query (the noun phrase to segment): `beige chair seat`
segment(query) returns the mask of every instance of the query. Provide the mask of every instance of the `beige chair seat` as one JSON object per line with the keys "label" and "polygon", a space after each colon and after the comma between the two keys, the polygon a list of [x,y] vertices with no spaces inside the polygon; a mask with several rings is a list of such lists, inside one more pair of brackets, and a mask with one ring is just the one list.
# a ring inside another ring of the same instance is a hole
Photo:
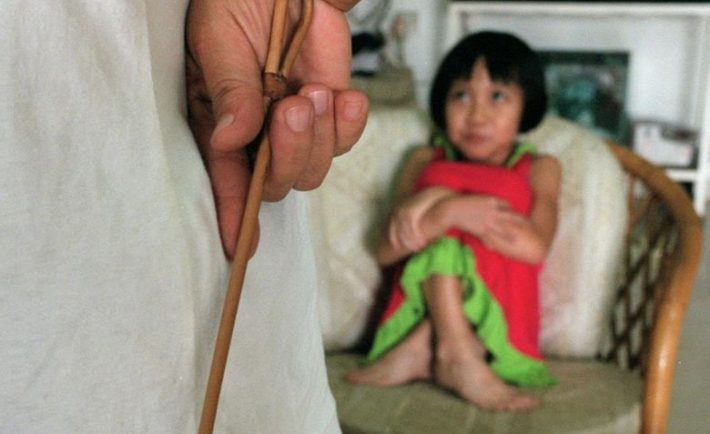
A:
{"label": "beige chair seat", "polygon": [[484,412],[436,386],[426,382],[418,382],[403,386],[388,388],[352,385],[343,380],[344,373],[358,365],[359,355],[341,353],[328,356],[327,361],[330,384],[337,403],[339,417],[344,434],[487,434],[492,432],[506,434],[555,434],[630,433],[638,431],[642,391],[640,376],[606,363],[582,361],[549,361],[549,367],[560,383],[552,387],[524,389],[541,399],[540,407],[528,413],[502,413]]}

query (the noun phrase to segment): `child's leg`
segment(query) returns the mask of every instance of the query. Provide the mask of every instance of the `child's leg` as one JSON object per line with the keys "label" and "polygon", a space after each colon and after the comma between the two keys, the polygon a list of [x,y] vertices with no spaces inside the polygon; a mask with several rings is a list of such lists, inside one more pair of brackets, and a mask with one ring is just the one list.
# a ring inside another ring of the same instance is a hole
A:
{"label": "child's leg", "polygon": [[537,401],[534,397],[522,394],[514,387],[507,384],[492,371],[485,359],[486,351],[483,345],[473,331],[470,324],[463,313],[463,304],[460,278],[453,276],[433,276],[425,282],[424,293],[432,321],[435,341],[434,368],[434,377],[439,384],[458,393],[461,397],[485,410],[496,411],[524,411],[537,406]]}
{"label": "child's leg", "polygon": [[431,324],[429,320],[425,320],[414,329],[401,343],[389,351],[380,359],[372,365],[350,371],[346,375],[346,380],[352,383],[361,384],[370,384],[380,386],[393,386],[403,384],[420,379],[427,379],[431,377],[431,361],[432,357],[431,340]]}

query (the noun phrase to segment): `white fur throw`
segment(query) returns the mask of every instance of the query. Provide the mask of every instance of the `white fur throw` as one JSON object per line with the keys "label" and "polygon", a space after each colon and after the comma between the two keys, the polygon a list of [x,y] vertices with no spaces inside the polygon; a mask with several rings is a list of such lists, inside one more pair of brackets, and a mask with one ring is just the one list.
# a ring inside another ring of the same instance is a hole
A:
{"label": "white fur throw", "polygon": [[[542,324],[541,341],[543,352],[549,355],[583,357],[593,356],[598,350],[608,322],[607,311],[611,298],[626,217],[623,175],[616,161],[599,138],[569,122],[550,117],[537,129],[524,137],[542,152],[556,156],[562,165],[563,175],[558,230],[541,279]],[[408,149],[426,142],[429,127],[424,115],[414,108],[373,107],[364,134],[354,149],[346,156],[335,160],[328,176],[321,188],[310,193],[310,214],[319,270],[320,315],[326,349],[331,351],[349,348],[361,339],[380,281],[380,273],[372,254],[376,235],[386,216],[390,193],[399,167]]]}
{"label": "white fur throw", "polygon": [[563,171],[562,187],[559,205],[559,216],[557,232],[540,279],[540,292],[542,312],[541,341],[542,352],[548,355],[578,357],[590,357],[596,354],[608,329],[610,307],[613,297],[615,278],[621,258],[623,238],[627,218],[625,181],[621,168],[602,140],[590,132],[568,121],[549,115],[538,128],[522,138],[536,145],[540,152],[553,155],[559,160]]}
{"label": "white fur throw", "polygon": [[384,220],[397,171],[408,149],[426,142],[429,129],[426,116],[414,107],[372,105],[367,125],[357,145],[345,156],[335,159],[326,180],[320,188],[310,193],[310,216],[318,266],[320,318],[326,349],[335,350],[352,346],[362,337],[380,282],[380,270],[374,259],[373,253],[378,230]]}

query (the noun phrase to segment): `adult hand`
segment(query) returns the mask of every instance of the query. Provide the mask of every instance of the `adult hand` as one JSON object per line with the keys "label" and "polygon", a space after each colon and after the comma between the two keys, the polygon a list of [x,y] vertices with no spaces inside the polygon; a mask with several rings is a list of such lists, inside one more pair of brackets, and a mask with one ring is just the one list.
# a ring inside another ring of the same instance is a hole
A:
{"label": "adult hand", "polygon": [[[191,0],[187,20],[187,76],[189,121],[209,173],[215,198],[223,247],[229,258],[233,253],[251,174],[245,147],[256,138],[264,120],[262,89],[262,73],[267,51],[274,0]],[[273,104],[269,127],[272,156],[264,187],[264,200],[279,201],[292,189],[307,190],[318,187],[327,173],[333,158],[348,151],[362,134],[367,116],[367,99],[360,91],[348,90],[350,71],[350,34],[344,12],[356,4],[356,0],[315,0],[312,23],[289,77],[299,92]],[[300,15],[300,1],[289,4],[289,27],[294,28]]]}

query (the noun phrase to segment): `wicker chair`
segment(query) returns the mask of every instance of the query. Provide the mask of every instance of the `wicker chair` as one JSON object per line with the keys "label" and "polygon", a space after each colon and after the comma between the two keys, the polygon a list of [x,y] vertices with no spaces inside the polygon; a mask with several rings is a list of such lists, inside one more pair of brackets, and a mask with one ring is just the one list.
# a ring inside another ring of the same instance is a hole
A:
{"label": "wicker chair", "polygon": [[542,397],[543,407],[529,413],[513,414],[481,412],[448,393],[427,383],[417,383],[394,388],[352,386],[342,380],[343,373],[357,364],[358,356],[342,353],[328,355],[327,361],[331,385],[338,407],[342,428],[345,434],[504,433],[597,433],[628,432],[630,425],[646,434],[665,432],[678,344],[684,315],[693,285],[701,251],[701,223],[683,189],[669,179],[663,171],[624,148],[610,143],[611,150],[625,171],[629,184],[629,215],[624,260],[620,272],[620,282],[613,307],[608,348],[595,360],[550,360],[552,370],[562,383],[546,391],[530,391]]}
{"label": "wicker chair", "polygon": [[[617,307],[622,313],[623,321],[617,316],[613,326],[614,346],[605,359],[633,369],[638,367],[644,379],[642,433],[665,433],[678,345],[684,316],[693,286],[701,252],[702,237],[700,220],[680,186],[669,180],[663,171],[624,148],[611,144],[611,149],[629,175],[631,184],[640,183],[646,187],[641,197],[634,196],[635,188],[630,188],[629,204],[630,214],[626,251],[625,280],[618,290]],[[643,297],[636,305],[632,299],[632,289],[637,282],[642,285]],[[642,251],[632,253],[635,237],[643,237],[648,242]],[[634,330],[639,330],[643,340],[635,345],[632,338]]]}

